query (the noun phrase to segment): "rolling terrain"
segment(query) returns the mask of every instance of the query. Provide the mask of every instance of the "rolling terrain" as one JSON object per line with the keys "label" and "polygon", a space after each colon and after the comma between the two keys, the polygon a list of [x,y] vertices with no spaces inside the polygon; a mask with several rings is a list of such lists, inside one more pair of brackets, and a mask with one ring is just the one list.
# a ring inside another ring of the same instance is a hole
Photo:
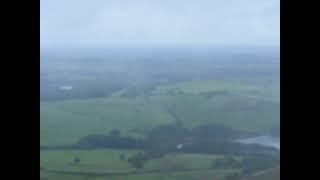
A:
{"label": "rolling terrain", "polygon": [[[111,50],[109,53],[76,57],[71,56],[57,57],[42,54],[41,71],[40,131],[40,146],[52,146],[73,144],[83,137],[93,134],[101,134],[108,135],[111,131],[116,129],[124,136],[139,138],[144,138],[151,129],[162,125],[175,124],[188,129],[213,123],[227,126],[237,130],[246,131],[261,134],[268,134],[274,128],[278,128],[280,124],[280,102],[279,67],[278,56],[273,54],[255,54],[234,52],[228,55],[221,53],[187,52],[189,51],[160,53],[156,51],[119,53]],[[147,179],[172,180],[181,179],[190,180],[203,179],[207,180],[220,179],[228,180],[230,175],[241,172],[242,167],[228,167],[219,169],[212,166],[213,162],[222,155],[187,153],[169,153],[161,157],[146,161],[143,168],[136,170],[126,159],[142,151],[105,148],[93,150],[41,150],[40,157],[40,173],[41,179],[59,180],[86,179],[98,180],[102,179],[119,180],[142,180]],[[276,177],[277,173],[265,173],[241,177],[250,180],[262,180]],[[58,89],[62,86],[69,86],[73,89],[65,90]]]}

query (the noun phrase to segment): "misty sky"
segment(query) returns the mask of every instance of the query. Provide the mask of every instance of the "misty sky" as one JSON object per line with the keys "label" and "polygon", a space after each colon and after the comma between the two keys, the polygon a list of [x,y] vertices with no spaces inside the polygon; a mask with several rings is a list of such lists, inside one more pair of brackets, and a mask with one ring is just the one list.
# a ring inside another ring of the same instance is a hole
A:
{"label": "misty sky", "polygon": [[204,44],[227,45],[279,45],[280,33],[280,5],[279,0],[41,0],[40,31],[40,37],[41,47],[54,46],[91,45],[118,44]]}

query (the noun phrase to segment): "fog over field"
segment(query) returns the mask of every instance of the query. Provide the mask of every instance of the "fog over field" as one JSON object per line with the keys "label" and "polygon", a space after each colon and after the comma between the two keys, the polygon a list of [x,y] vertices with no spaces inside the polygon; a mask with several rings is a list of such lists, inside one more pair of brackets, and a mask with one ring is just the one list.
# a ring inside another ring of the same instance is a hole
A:
{"label": "fog over field", "polygon": [[118,180],[185,180],[208,179],[235,180],[280,180],[280,0],[224,0],[98,0],[41,0],[40,17],[40,179],[61,180],[103,179]]}

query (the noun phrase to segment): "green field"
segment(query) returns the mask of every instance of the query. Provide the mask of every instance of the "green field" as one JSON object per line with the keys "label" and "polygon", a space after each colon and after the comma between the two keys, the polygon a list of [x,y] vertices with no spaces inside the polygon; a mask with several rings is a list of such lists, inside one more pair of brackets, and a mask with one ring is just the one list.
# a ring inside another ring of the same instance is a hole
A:
{"label": "green field", "polygon": [[[119,129],[122,135],[141,137],[154,126],[173,123],[179,118],[182,122],[184,127],[190,128],[209,123],[221,123],[239,129],[257,132],[266,132],[275,126],[279,126],[280,101],[277,86],[273,86],[268,82],[250,83],[246,82],[208,80],[204,81],[191,81],[159,86],[147,94],[130,97],[122,96],[125,90],[119,91],[108,97],[95,98],[76,100],[68,100],[53,102],[40,102],[41,126],[40,130],[41,140],[40,145],[58,145],[75,143],[80,138],[90,134],[107,134],[113,129]],[[40,155],[41,159],[40,165],[42,169],[40,173],[41,178],[53,180],[91,179],[98,180],[102,179],[115,180],[147,180],[151,179],[170,180],[182,179],[186,180],[211,179],[222,179],[229,174],[239,170],[229,169],[220,170],[214,169],[209,169],[212,162],[217,156],[211,155],[183,154],[169,154],[162,158],[149,161],[145,164],[143,171],[154,170],[170,169],[170,164],[176,164],[188,169],[199,169],[192,171],[149,173],[111,176],[107,175],[82,175],[77,173],[94,173],[135,172],[128,162],[118,158],[121,153],[127,157],[137,152],[130,150],[93,150],[89,151],[71,150],[59,150],[55,151],[42,151]],[[225,91],[229,93],[214,95],[210,97],[204,96],[205,93],[223,92]],[[71,175],[50,172],[50,170],[59,171],[66,171],[75,173]],[[169,112],[166,107],[175,107],[176,117]],[[72,163],[75,157],[81,158],[81,163],[77,164]]]}
{"label": "green field", "polygon": [[[124,154],[126,158],[140,151],[132,150],[119,150],[105,149],[103,150],[68,150],[46,151],[41,152],[40,155],[41,158],[40,165],[45,168],[51,170],[71,171],[78,172],[83,172],[81,171],[90,172],[102,173],[105,172],[120,172],[135,171],[126,160],[122,160],[119,158],[120,154]],[[219,156],[212,155],[192,154],[169,154],[161,158],[153,160],[147,162],[144,168],[145,171],[159,169],[165,169],[172,164],[174,165],[175,163],[183,165],[184,168],[191,169],[197,169],[201,168],[205,169],[209,168],[213,160]],[[77,164],[73,164],[73,159],[78,156],[81,159],[81,163]]]}
{"label": "green field", "polygon": [[[108,134],[110,130],[115,128],[121,130],[122,135],[127,135],[139,137],[143,135],[149,129],[158,125],[173,123],[176,119],[165,108],[175,106],[176,115],[182,122],[185,127],[191,128],[202,124],[213,123],[220,123],[240,129],[257,132],[263,132],[268,131],[271,127],[279,125],[279,118],[280,109],[279,94],[276,89],[272,89],[272,86],[267,87],[263,87],[255,85],[239,84],[232,84],[232,82],[202,81],[188,82],[166,86],[159,86],[148,95],[131,97],[124,97],[118,94],[108,97],[77,100],[69,100],[54,102],[41,102],[40,106],[41,126],[40,130],[41,140],[41,145],[57,145],[74,143],[80,138],[89,134],[97,133]],[[228,95],[217,95],[208,98],[201,95],[201,93],[223,91],[228,91]],[[181,91],[183,94],[168,94],[169,89],[176,91]],[[251,95],[253,91],[257,93]]]}
{"label": "green field", "polygon": [[243,178],[243,180],[280,180],[280,167],[278,167],[270,169],[255,173],[247,177]]}
{"label": "green field", "polygon": [[60,175],[49,173],[42,173],[41,179],[62,180],[89,180],[87,179],[94,180],[177,180],[181,179],[188,180],[197,180],[201,179],[208,180],[217,180],[225,178],[227,174],[233,173],[238,171],[234,170],[200,170],[198,171],[188,172],[160,173],[151,173],[136,175],[131,175],[115,176],[109,177],[111,176],[90,177],[86,176],[68,175]]}
{"label": "green field", "polygon": [[[116,172],[118,173],[135,172],[135,169],[131,167],[128,162],[119,158],[119,154],[125,154],[126,158],[138,151],[118,150],[94,150],[90,151],[86,150],[81,151],[79,150],[60,150],[58,151],[43,151],[40,155],[41,159],[40,163],[40,167],[45,168],[39,172],[42,178],[59,179],[113,179],[146,179],[150,178],[154,179],[196,179],[204,177],[222,177],[231,172],[235,172],[237,171],[232,169],[224,170],[215,170],[211,168],[211,163],[218,157],[213,155],[187,154],[169,154],[162,158],[153,160],[147,162],[141,174],[125,175],[117,175],[113,176],[109,175],[101,175],[101,173],[112,173]],[[175,172],[170,172],[171,167],[178,167],[186,169],[196,169],[191,171],[183,171],[183,170]],[[67,175],[49,172],[51,170],[73,172],[73,175]],[[81,158],[81,162],[78,164],[72,163],[75,157]],[[96,175],[89,175],[85,176],[77,173],[84,173],[82,172],[91,173],[96,173]],[[157,170],[168,171],[164,173],[155,172],[150,173],[151,170]]]}

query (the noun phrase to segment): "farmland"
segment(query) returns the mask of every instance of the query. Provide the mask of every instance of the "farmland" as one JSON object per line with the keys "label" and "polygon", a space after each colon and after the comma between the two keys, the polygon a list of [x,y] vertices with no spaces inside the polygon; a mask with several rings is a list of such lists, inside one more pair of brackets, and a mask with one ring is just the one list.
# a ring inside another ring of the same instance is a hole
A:
{"label": "farmland", "polygon": [[[175,52],[170,54],[161,53],[163,56],[157,56],[157,52],[129,52],[125,55],[112,51],[106,55],[56,58],[48,55],[42,55],[40,117],[40,146],[50,146],[69,145],[77,142],[83,137],[94,134],[106,135],[115,129],[121,132],[121,136],[145,139],[149,130],[163,125],[176,124],[186,129],[190,129],[209,124],[221,124],[236,130],[262,134],[267,134],[274,128],[279,128],[280,120],[280,106],[279,67],[278,56],[273,54],[254,54],[236,53],[231,57],[224,54]],[[157,158],[150,159],[145,162],[143,169],[137,170],[126,159],[144,150],[131,150],[104,148],[92,150],[41,150],[40,157],[40,175],[42,179],[110,179],[114,180],[127,179],[131,180],[156,179],[172,180],[177,179],[220,179],[241,171],[239,167],[230,167],[222,169],[214,168],[211,164],[222,155],[210,154],[184,153],[169,153]],[[72,90],[66,91],[59,90],[58,86],[73,86]],[[75,158],[79,158],[79,162],[75,162]],[[123,160],[118,156],[124,156]]]}

